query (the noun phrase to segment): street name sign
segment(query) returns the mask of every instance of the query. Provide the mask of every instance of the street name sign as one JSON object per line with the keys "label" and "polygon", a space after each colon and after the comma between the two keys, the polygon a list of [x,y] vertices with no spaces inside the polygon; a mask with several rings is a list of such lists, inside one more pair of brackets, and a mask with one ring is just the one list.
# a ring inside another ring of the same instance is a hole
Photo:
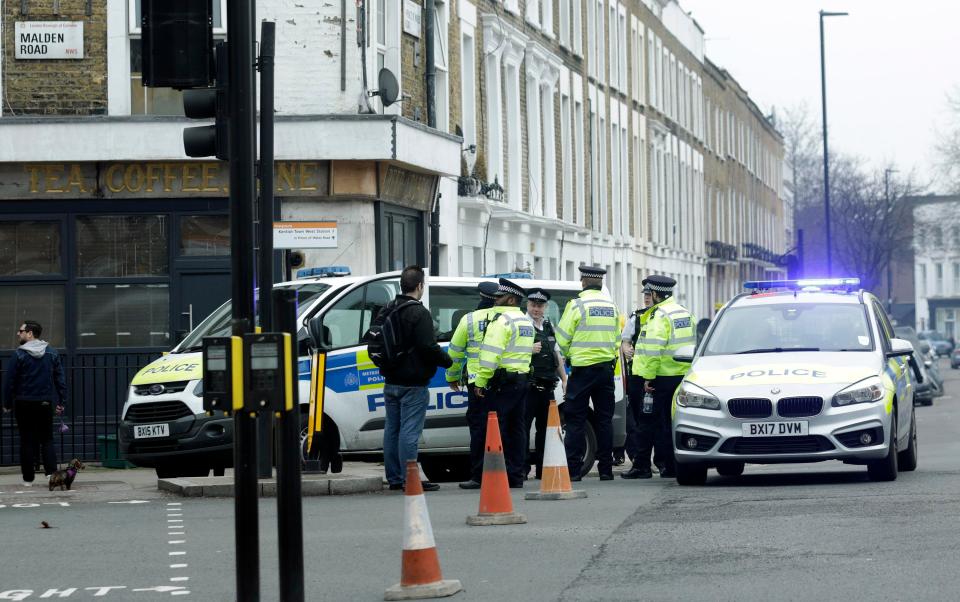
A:
{"label": "street name sign", "polygon": [[15,59],[47,60],[56,59],[84,59],[83,28],[83,21],[32,21],[32,22],[15,22]]}

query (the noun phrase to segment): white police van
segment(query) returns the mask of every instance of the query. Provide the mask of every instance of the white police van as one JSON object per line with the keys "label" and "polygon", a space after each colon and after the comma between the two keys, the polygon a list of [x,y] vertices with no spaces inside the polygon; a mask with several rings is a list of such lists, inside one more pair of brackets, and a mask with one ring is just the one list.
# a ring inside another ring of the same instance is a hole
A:
{"label": "white police van", "polygon": [[[323,340],[317,341],[324,367],[318,379],[323,387],[322,430],[314,440],[308,458],[304,428],[304,459],[318,459],[323,467],[337,473],[343,456],[372,461],[382,460],[382,440],[385,417],[382,379],[360,340],[378,311],[399,293],[399,272],[365,276],[328,277],[326,270],[320,275],[308,276],[275,286],[298,291],[300,407],[306,417],[310,396],[310,340],[307,326],[312,319]],[[232,419],[222,415],[210,417],[202,411],[202,377],[200,355],[202,337],[229,335],[231,314],[229,301],[211,314],[174,349],[139,372],[132,381],[119,430],[120,448],[125,457],[140,465],[156,467],[159,476],[204,475],[232,464]],[[466,480],[469,476],[469,436],[465,418],[467,393],[450,390],[440,369],[430,383],[431,399],[420,444],[420,459],[427,477],[433,480]],[[461,317],[477,307],[479,278],[429,277],[423,302],[430,310],[439,339],[445,348]],[[556,324],[567,301],[579,294],[579,282],[521,280],[525,288],[542,287],[552,294],[545,314]],[[618,367],[616,379],[617,402],[614,420],[614,448],[622,448],[625,437],[625,401]],[[593,428],[588,424],[584,472],[590,470],[595,460],[596,441]]]}

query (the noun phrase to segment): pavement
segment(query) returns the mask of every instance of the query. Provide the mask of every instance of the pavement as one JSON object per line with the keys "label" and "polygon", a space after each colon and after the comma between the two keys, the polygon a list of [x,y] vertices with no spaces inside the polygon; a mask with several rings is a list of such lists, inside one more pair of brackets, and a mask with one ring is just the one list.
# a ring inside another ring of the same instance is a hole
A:
{"label": "pavement", "polygon": [[[831,462],[802,465],[748,466],[743,477],[722,477],[711,471],[706,487],[680,487],[671,479],[602,482],[592,477],[577,484],[589,497],[571,501],[525,501],[523,490],[510,490],[514,508],[527,516],[527,524],[492,527],[468,527],[466,517],[477,512],[479,493],[447,484],[425,496],[444,579],[460,579],[465,589],[451,599],[464,601],[721,600],[954,600],[960,590],[960,573],[955,567],[960,496],[960,372],[943,369],[948,395],[936,400],[933,407],[917,407],[920,467],[890,483],[869,482],[864,468]],[[0,525],[5,553],[0,568],[0,599],[155,600],[173,596],[204,600],[236,600],[234,503],[232,499],[180,497],[157,489],[157,478],[147,470],[91,470],[83,472],[74,492],[17,489],[17,474],[0,474]],[[399,580],[405,495],[383,490],[361,495],[305,497],[302,503],[306,600],[378,600]],[[258,534],[259,588],[262,600],[278,600],[279,573],[276,499],[260,499],[258,522],[239,525],[243,538]],[[348,463],[344,473],[379,477],[382,466]],[[529,481],[525,490],[535,490],[539,482]]]}

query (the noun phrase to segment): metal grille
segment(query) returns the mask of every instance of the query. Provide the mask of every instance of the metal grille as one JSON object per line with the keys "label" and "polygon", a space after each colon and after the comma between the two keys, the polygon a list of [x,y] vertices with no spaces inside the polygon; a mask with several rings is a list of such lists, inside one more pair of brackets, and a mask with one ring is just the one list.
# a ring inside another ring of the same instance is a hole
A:
{"label": "metal grille", "polygon": [[777,404],[777,411],[780,417],[798,417],[815,416],[821,412],[824,400],[820,397],[793,397],[779,400]]}
{"label": "metal grille", "polygon": [[759,398],[733,398],[726,403],[731,416],[741,418],[764,418],[769,417],[772,413],[772,404],[769,399]]}
{"label": "metal grille", "polygon": [[137,423],[170,422],[182,417],[191,416],[194,414],[185,403],[179,401],[167,401],[163,402],[154,402],[130,405],[126,415],[126,420],[132,423]]}
{"label": "metal grille", "polygon": [[720,452],[724,453],[744,455],[790,454],[799,453],[808,453],[833,450],[834,446],[823,436],[815,436],[783,437],[762,437],[752,438],[734,437],[727,440],[720,448]]}
{"label": "metal grille", "polygon": [[151,388],[156,386],[151,384],[143,385],[138,385],[134,387],[134,391],[139,395],[156,395],[182,392],[186,387],[190,381],[176,381],[178,382],[163,383],[159,386],[163,387],[155,393],[151,391]]}

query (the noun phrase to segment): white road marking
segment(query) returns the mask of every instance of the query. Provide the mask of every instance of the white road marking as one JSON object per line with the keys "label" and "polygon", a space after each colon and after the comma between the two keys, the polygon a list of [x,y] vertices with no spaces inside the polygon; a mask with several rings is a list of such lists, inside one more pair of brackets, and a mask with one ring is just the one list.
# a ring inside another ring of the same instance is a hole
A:
{"label": "white road marking", "polygon": [[190,577],[180,576],[178,577],[171,577],[170,580],[172,582],[177,582],[188,581]]}
{"label": "white road marking", "polygon": [[185,543],[185,540],[169,540],[168,543],[169,544],[173,545],[176,544],[181,544]]}
{"label": "white road marking", "polygon": [[170,523],[181,523],[184,521],[181,519],[167,519],[167,522]]}
{"label": "white road marking", "polygon": [[187,568],[189,564],[185,563],[178,563],[174,564],[171,564],[170,567],[171,569],[182,568]]}
{"label": "white road marking", "polygon": [[172,531],[167,533],[169,534],[167,535],[183,535],[186,533],[182,531],[178,531],[176,532]]}
{"label": "white road marking", "polygon": [[146,500],[129,500],[127,501],[112,501],[106,502],[109,504],[145,504],[150,502]]}
{"label": "white road marking", "polygon": [[184,515],[181,513],[168,513],[167,517],[181,517]]}
{"label": "white road marking", "polygon": [[183,504],[180,502],[169,502],[165,505],[170,506],[180,506]]}
{"label": "white road marking", "polygon": [[175,556],[186,555],[186,551],[173,551],[168,553],[169,556]]}
{"label": "white road marking", "polygon": [[186,595],[190,594],[190,590],[176,590],[178,591],[173,591],[172,590],[171,595]]}

